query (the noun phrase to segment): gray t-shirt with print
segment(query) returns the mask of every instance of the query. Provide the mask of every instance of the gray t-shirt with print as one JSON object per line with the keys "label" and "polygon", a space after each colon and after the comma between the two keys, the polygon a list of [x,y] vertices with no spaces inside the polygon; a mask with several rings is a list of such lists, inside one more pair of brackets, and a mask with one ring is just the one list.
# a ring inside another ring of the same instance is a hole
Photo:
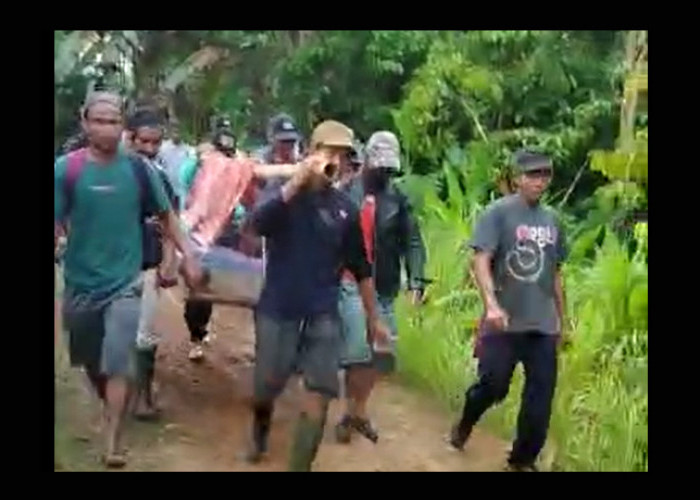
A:
{"label": "gray t-shirt with print", "polygon": [[508,332],[522,332],[537,331],[548,334],[558,334],[559,323],[554,300],[554,284],[555,272],[566,256],[565,239],[560,226],[553,211],[540,205],[530,206],[517,194],[502,198],[489,205],[478,221],[470,245],[474,250],[492,252],[492,268],[496,299],[510,317]]}

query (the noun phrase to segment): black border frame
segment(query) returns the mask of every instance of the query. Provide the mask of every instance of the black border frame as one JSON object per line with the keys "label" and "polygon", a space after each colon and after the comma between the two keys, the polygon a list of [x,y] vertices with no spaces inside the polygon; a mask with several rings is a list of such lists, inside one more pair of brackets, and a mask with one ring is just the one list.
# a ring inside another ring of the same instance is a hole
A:
{"label": "black border frame", "polygon": [[[20,450],[28,452],[31,450],[32,454],[26,458],[32,458],[26,461],[21,465],[15,461],[16,459],[11,457],[10,462],[34,472],[36,469],[37,458],[36,453],[41,455],[40,463],[44,463],[44,448],[52,448],[52,445],[47,445],[51,440],[49,423],[43,420],[48,420],[48,415],[53,415],[55,420],[55,407],[50,404],[49,394],[53,393],[55,398],[55,389],[49,386],[48,380],[52,379],[51,375],[48,367],[53,367],[54,355],[54,350],[50,343],[39,342],[40,348],[38,353],[31,353],[31,358],[27,355],[29,351],[25,349],[15,351],[21,355],[8,357],[11,362],[18,362],[24,364],[14,373],[28,375],[26,382],[20,382],[20,388],[26,389],[11,399],[16,399],[20,402],[29,401],[31,407],[36,406],[35,410],[28,413],[22,412],[23,408],[19,407],[20,411],[19,415],[21,420],[20,427],[30,432],[31,438],[27,442],[25,433],[16,436],[19,442],[11,445],[10,449],[13,455],[15,452]],[[29,53],[35,52],[42,53],[45,48],[48,56],[48,48],[50,41],[51,31],[37,30],[30,30],[28,39],[20,42],[31,50],[19,51],[19,61],[9,63],[18,66],[25,75],[31,74],[31,77],[23,76],[20,92],[25,95],[29,94],[39,95],[38,99],[33,99],[28,109],[32,109],[35,105],[39,117],[44,114],[38,110],[38,104],[44,101],[44,92],[42,88],[44,85],[44,80],[51,78],[48,73],[49,64],[46,60],[46,74],[44,74],[44,68],[43,64],[32,61],[27,61]],[[43,321],[49,322],[48,303],[47,308],[46,320],[44,320],[44,313],[36,313],[36,320],[31,313],[31,309],[27,308],[19,318],[19,322],[8,322],[8,330],[6,334],[11,335],[15,332],[19,333],[20,337],[15,339],[22,346],[31,345],[32,341],[26,336],[34,334],[36,330],[48,330],[48,324],[44,328]],[[668,96],[676,96],[678,101],[684,102],[687,97],[692,95],[691,85],[684,83],[688,77],[686,73],[677,71],[678,68],[688,68],[690,65],[676,63],[675,72],[669,67],[664,73],[669,78],[665,79],[667,85],[671,85],[675,84],[675,91],[669,88],[665,95]],[[663,169],[671,175],[663,175],[659,174],[655,179],[655,183],[666,183],[670,184],[663,189],[661,187],[657,188],[659,200],[662,192],[667,192],[667,195],[674,204],[675,211],[678,211],[677,204],[687,198],[684,196],[680,196],[678,183],[671,183],[677,179],[676,172],[673,164],[669,165],[670,161],[666,159],[667,167]],[[43,244],[38,241],[36,245],[33,244],[27,245],[28,242],[20,242],[27,236],[31,239],[42,234],[41,240],[44,234],[34,230],[26,231],[26,222],[31,219],[23,217],[19,221],[19,225],[24,227],[24,232],[20,226],[14,234],[20,235],[21,241],[15,240],[15,244],[23,250],[20,250],[24,262],[31,261],[31,254],[35,251],[43,254]],[[683,464],[692,465],[693,462],[685,462],[682,449],[692,448],[689,443],[681,442],[679,448],[681,453],[674,453],[669,450],[666,451],[665,456],[666,460],[659,460],[659,467],[673,463],[675,471],[683,470]],[[246,23],[241,19],[265,19],[269,24],[274,24],[269,16],[270,11],[264,11],[254,15],[255,10],[251,4],[245,6],[251,10],[242,10],[238,12],[246,12],[244,15],[234,16],[235,24],[240,23]],[[32,133],[27,134],[12,134],[7,136],[9,137],[24,139],[30,142],[25,146],[24,144],[20,146],[24,154],[18,155],[21,158],[31,158],[31,154],[34,150],[36,141]],[[37,115],[27,111],[27,100],[18,98],[17,100],[10,99],[6,100],[6,104],[13,105],[11,104],[21,105],[23,109],[14,115],[34,121]],[[666,422],[664,426],[667,431],[665,440],[659,440],[658,445],[659,453],[661,453],[661,443],[668,445],[683,438],[679,435],[671,435],[668,431],[674,428],[672,422]],[[678,381],[686,381],[689,386],[693,379],[691,374],[679,377],[676,370],[683,367],[686,363],[681,363],[680,360],[673,360],[670,368],[674,374],[674,379]],[[664,129],[670,133],[675,133],[679,127],[684,127],[685,124],[681,123],[676,124],[678,118],[669,116],[664,122],[665,128],[658,127],[661,133]],[[655,344],[655,348],[661,351],[678,347],[679,343],[684,341],[684,339],[670,339],[667,341],[660,341]],[[27,182],[23,170],[25,169],[25,165],[8,165],[8,168],[14,170],[18,167],[19,172],[14,172],[14,175],[20,175],[20,183]],[[610,10],[611,5],[608,4],[606,10],[596,12],[596,21],[602,24],[608,24],[601,21],[610,15]],[[390,479],[386,486],[397,493],[402,492],[404,485]],[[671,283],[670,286],[663,285],[665,290],[668,290],[664,293],[669,301],[678,297],[678,293],[670,292],[676,288]],[[692,330],[687,333],[688,327],[678,329],[681,331],[674,332],[667,323],[666,331],[672,335],[692,335]],[[666,411],[663,414],[659,411],[656,418],[660,421],[656,424],[661,428],[661,419],[677,417],[677,414]],[[441,495],[447,493],[447,483],[451,483],[451,479],[444,480],[444,476],[438,487]],[[43,295],[42,286],[37,286],[36,288],[32,287],[25,288],[30,292],[29,296],[35,295],[39,296]],[[45,197],[47,206],[50,196],[43,197],[43,181],[38,184],[40,204],[41,206],[44,202]],[[453,24],[448,21],[445,23],[445,13],[444,9],[436,9],[437,16],[431,16],[435,19],[441,19],[444,24]],[[399,13],[408,17],[407,13],[410,9],[392,9],[392,13],[386,17],[389,19]],[[678,309],[680,304],[668,304],[676,307],[676,314],[668,315],[667,319],[675,319],[675,316],[679,313],[686,315],[685,308]],[[436,23],[429,23],[431,9],[421,9],[421,17],[428,13],[427,19],[423,17],[423,25]],[[678,281],[679,279],[674,272],[664,272],[665,279]],[[675,405],[667,404],[663,405],[667,410],[671,408],[679,408],[679,403],[683,405],[684,401],[676,398]],[[693,174],[692,164],[683,169],[683,178]],[[667,251],[671,252],[675,246],[667,245],[664,247],[658,246],[657,252]],[[661,233],[671,225],[666,225],[660,225],[655,231],[659,232],[659,241],[661,238]],[[464,483],[460,482],[453,485],[468,495]],[[581,485],[577,484],[575,489],[582,492],[593,484],[587,484]],[[679,146],[677,138],[674,145],[666,145],[666,151],[669,152]],[[168,12],[168,9],[161,10],[163,6],[157,3],[159,17]],[[30,131],[37,127],[35,123],[25,123],[26,130]],[[555,486],[561,480],[549,478],[548,482],[550,487]],[[485,483],[484,487],[486,492],[493,491],[494,484]],[[575,16],[568,19],[581,19],[580,7],[573,12],[576,12]],[[667,56],[665,60],[670,62],[669,54],[674,52],[673,47],[667,47]],[[682,269],[679,274],[684,277],[693,271],[690,269],[686,270]],[[644,483],[634,479],[631,484],[633,488]],[[369,494],[368,489],[356,490],[360,495]],[[27,267],[21,266],[12,266],[20,273]],[[660,282],[657,286],[661,287],[662,274],[658,273],[656,280]],[[549,11],[554,15],[554,12],[564,10],[561,5],[557,8]],[[47,91],[46,96],[46,105],[53,107],[53,103],[49,103],[49,95]],[[691,289],[689,294],[682,294],[691,299],[693,293],[692,290],[693,285],[689,284]],[[605,488],[611,490],[615,490],[615,479],[610,479],[612,488]],[[667,242],[674,242],[677,240],[669,235],[666,239]],[[28,360],[35,357],[39,358],[35,361],[32,359],[29,369],[26,365]],[[46,450],[46,460],[48,468],[50,466],[48,450]],[[9,431],[9,438],[14,441],[15,437],[15,433]],[[689,430],[688,442],[692,439],[693,433],[692,429]],[[8,348],[17,347],[11,340],[8,344]],[[473,6],[468,6],[465,10],[474,13]],[[665,59],[659,59],[659,69],[655,71],[661,72],[661,63]],[[679,50],[679,45],[676,45],[675,50],[683,55],[684,51]],[[28,387],[38,387],[38,390],[26,391]],[[519,481],[511,481],[510,483],[517,488]],[[630,482],[625,487],[625,491],[630,492]],[[308,23],[313,20],[314,15],[306,18]],[[330,491],[334,492],[333,483],[329,483]],[[42,332],[38,335],[42,338],[49,332]],[[417,23],[405,22],[401,24],[407,25],[416,24]],[[662,85],[662,81],[660,77],[656,85]],[[667,398],[666,391],[659,390],[659,398],[663,391]],[[677,109],[677,105],[672,105],[667,108]],[[36,362],[40,363],[38,369],[34,369]],[[236,485],[237,490],[242,491],[243,487]],[[660,378],[660,374],[657,378],[657,383],[661,385]],[[365,20],[371,19],[371,16],[363,16]],[[664,40],[660,38],[654,42],[660,43]],[[26,282],[26,278],[20,276],[19,279]],[[18,377],[14,376],[20,380],[26,379],[22,376]],[[687,106],[692,106],[691,101],[687,101]],[[675,256],[671,255],[670,261],[673,262]],[[659,373],[668,369],[659,368]],[[37,276],[37,282],[44,278]],[[437,486],[430,486],[428,492]],[[90,11],[84,10],[86,17]],[[541,491],[531,493],[541,495]],[[48,249],[47,252],[47,261],[52,262],[48,257]],[[570,493],[568,488],[562,492]],[[681,110],[685,111],[685,106],[681,106]],[[53,147],[50,154],[54,156]],[[47,182],[46,191],[50,189]],[[484,19],[483,14],[477,17]],[[465,18],[468,19],[472,16],[466,15]],[[678,165],[682,169],[686,165]],[[17,391],[13,387],[11,393]],[[31,393],[34,397],[26,397]],[[666,356],[658,355],[659,359]],[[656,169],[662,169],[661,164]],[[381,485],[382,479],[377,479]],[[696,142],[691,139],[690,144]],[[659,298],[659,307],[661,307],[661,302]],[[15,212],[10,208],[10,213]],[[323,483],[327,480],[320,479]],[[338,8],[344,8],[338,4]],[[661,255],[657,260],[661,261]],[[682,412],[684,406],[680,406]],[[690,311],[694,310],[691,305]],[[340,24],[338,22],[329,24]],[[668,353],[672,356],[675,353]],[[29,427],[36,427],[36,430]],[[353,9],[357,9],[357,4]],[[659,108],[660,113],[663,108]],[[25,154],[30,152],[30,156]],[[43,303],[43,298],[39,302]],[[602,483],[607,482],[602,479]],[[378,491],[382,491],[380,486]],[[35,272],[32,268],[31,273]],[[659,316],[663,313],[658,312]],[[42,214],[39,219],[43,218]],[[686,420],[684,417],[681,421]],[[44,347],[48,345],[52,347]],[[232,449],[232,453],[236,452]],[[537,483],[536,479],[533,483]],[[501,489],[500,485],[497,489]],[[265,6],[269,9],[270,6]],[[43,259],[38,259],[43,262]],[[358,13],[362,11],[357,10]]]}

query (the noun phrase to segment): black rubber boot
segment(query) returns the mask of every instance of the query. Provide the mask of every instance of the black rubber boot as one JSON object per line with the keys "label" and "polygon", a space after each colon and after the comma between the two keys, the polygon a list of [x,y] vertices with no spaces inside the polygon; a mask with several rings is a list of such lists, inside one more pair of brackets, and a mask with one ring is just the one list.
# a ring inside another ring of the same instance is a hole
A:
{"label": "black rubber boot", "polygon": [[337,442],[343,444],[347,444],[351,442],[353,429],[352,426],[352,416],[345,414],[338,423],[335,428],[335,434]]}
{"label": "black rubber boot", "polygon": [[152,394],[152,387],[155,373],[156,347],[149,349],[137,349],[137,367],[136,388],[137,406],[143,396],[149,408],[147,412],[139,412],[138,408],[134,415],[138,420],[157,420],[159,416],[159,412],[155,409]]}
{"label": "black rubber boot", "polygon": [[273,404],[269,403],[261,403],[255,405],[253,409],[254,416],[252,438],[251,448],[247,454],[246,460],[250,463],[259,463],[267,452],[268,448],[268,439],[273,411]]}

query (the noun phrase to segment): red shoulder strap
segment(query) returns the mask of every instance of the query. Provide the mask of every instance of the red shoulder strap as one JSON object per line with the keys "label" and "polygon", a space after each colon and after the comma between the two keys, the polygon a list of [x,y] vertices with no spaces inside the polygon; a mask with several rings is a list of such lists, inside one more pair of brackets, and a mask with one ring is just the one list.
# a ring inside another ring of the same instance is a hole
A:
{"label": "red shoulder strap", "polygon": [[76,183],[87,161],[87,148],[82,148],[72,152],[67,155],[67,167],[64,185],[65,211],[65,215],[70,214],[73,205],[74,189]]}

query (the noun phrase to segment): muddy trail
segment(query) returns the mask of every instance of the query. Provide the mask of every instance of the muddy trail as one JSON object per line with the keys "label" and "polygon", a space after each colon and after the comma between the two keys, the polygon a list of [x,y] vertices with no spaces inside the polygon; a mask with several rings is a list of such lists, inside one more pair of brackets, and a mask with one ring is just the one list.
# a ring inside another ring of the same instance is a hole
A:
{"label": "muddy trail", "polygon": [[[247,442],[250,425],[249,406],[252,390],[254,340],[251,311],[229,307],[215,307],[210,327],[214,339],[206,350],[206,359],[199,363],[192,363],[187,356],[189,348],[188,334],[182,315],[182,296],[179,290],[162,291],[156,326],[164,338],[158,352],[157,372],[159,402],[164,411],[164,419],[158,424],[130,423],[126,436],[130,459],[126,470],[181,471],[284,471],[297,409],[296,403],[300,389],[298,378],[291,380],[276,406],[270,439],[270,453],[263,463],[252,467],[239,458]],[[443,440],[450,423],[449,417],[436,404],[394,382],[385,381],[378,385],[371,400],[370,413],[380,433],[380,441],[375,445],[356,435],[350,445],[336,444],[333,434],[333,424],[338,421],[341,405],[337,400],[332,403],[324,439],[314,466],[315,471],[495,471],[501,470],[508,444],[477,429],[463,454],[451,450]],[[99,440],[85,413],[96,413],[86,389],[81,384],[80,403],[68,417],[75,438],[84,443],[83,452],[93,458],[97,456]]]}

